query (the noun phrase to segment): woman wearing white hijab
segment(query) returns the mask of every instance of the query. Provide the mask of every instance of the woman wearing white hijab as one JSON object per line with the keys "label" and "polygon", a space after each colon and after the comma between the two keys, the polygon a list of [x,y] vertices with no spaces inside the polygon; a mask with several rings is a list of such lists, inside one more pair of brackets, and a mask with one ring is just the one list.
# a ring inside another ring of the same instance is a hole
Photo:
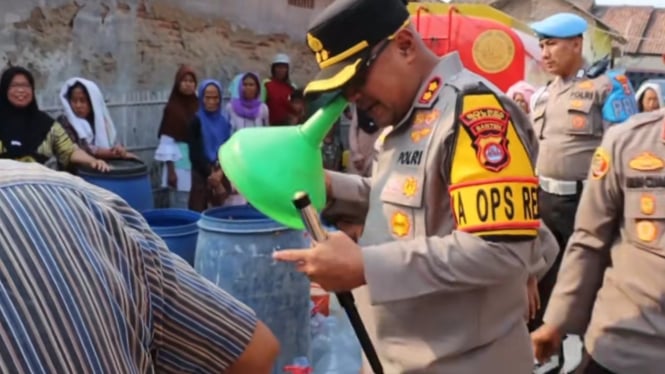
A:
{"label": "woman wearing white hijab", "polygon": [[664,102],[663,94],[659,85],[655,83],[647,82],[642,84],[636,93],[636,100],[638,104],[638,108],[640,112],[646,112],[658,110]]}
{"label": "woman wearing white hijab", "polygon": [[117,133],[101,92],[97,85],[93,82],[79,77],[75,77],[68,80],[60,90],[60,98],[65,114],[58,118],[58,122],[66,129],[74,141],[81,148],[90,154],[101,159],[136,158],[134,154],[129,153],[121,146],[116,144]]}

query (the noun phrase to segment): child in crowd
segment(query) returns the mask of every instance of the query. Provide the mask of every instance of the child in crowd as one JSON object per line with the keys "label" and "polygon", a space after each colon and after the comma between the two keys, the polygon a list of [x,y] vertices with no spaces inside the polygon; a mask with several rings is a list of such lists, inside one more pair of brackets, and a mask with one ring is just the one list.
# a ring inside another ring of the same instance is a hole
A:
{"label": "child in crowd", "polygon": [[304,123],[306,119],[306,108],[304,94],[303,90],[294,90],[290,97],[291,108],[291,112],[288,118],[288,123],[291,125],[295,125]]}

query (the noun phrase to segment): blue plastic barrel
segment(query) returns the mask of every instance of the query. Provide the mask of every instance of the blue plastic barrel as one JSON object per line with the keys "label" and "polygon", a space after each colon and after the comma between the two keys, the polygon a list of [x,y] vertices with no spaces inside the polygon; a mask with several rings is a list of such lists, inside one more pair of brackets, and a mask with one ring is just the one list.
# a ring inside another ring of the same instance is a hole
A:
{"label": "blue plastic barrel", "polygon": [[199,230],[197,223],[200,218],[200,213],[183,209],[171,209],[160,209],[148,210],[141,212],[153,231],[162,238],[170,250],[184,259],[193,267]]}
{"label": "blue plastic barrel", "polygon": [[291,248],[307,248],[308,242],[305,232],[288,229],[265,216],[252,207],[246,205],[210,209],[204,212],[198,224],[200,229],[195,262],[196,271],[255,310],[257,316],[272,330],[282,346],[273,374],[282,374],[285,366],[290,365],[297,357],[310,357],[310,282],[303,274],[297,272],[292,264],[277,262],[272,259],[272,253],[277,250]]}
{"label": "blue plastic barrel", "polygon": [[88,182],[117,194],[136,210],[140,212],[154,207],[154,202],[152,188],[149,175],[148,168],[142,161],[130,159],[121,159],[119,160],[108,160],[107,162],[111,168],[110,172],[104,173],[88,168],[83,168],[79,169],[79,176]]}

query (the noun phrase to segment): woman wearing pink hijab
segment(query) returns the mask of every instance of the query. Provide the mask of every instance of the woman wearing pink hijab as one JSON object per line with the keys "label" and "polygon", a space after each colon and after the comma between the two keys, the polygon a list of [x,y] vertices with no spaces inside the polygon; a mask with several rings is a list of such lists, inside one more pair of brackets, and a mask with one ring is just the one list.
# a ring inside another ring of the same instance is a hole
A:
{"label": "woman wearing pink hijab", "polygon": [[528,83],[524,81],[519,81],[510,87],[507,92],[507,96],[513,100],[523,109],[525,113],[529,114],[530,110],[530,105],[529,105],[531,98],[535,91],[534,87]]}

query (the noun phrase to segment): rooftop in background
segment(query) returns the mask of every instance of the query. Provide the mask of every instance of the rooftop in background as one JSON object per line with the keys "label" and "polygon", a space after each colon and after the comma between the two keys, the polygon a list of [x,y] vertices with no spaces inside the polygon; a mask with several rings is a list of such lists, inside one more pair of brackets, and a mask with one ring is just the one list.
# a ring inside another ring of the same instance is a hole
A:
{"label": "rooftop in background", "polygon": [[651,6],[595,6],[593,12],[605,22],[624,36],[630,42],[624,48],[624,53],[628,54],[657,55],[661,55],[665,53],[665,9],[658,8]]}
{"label": "rooftop in background", "polygon": [[661,0],[597,0],[595,5],[602,6],[625,6],[629,5],[636,6],[653,6],[657,8],[665,8],[665,3]]}
{"label": "rooftop in background", "polygon": [[[659,0],[607,0],[603,1],[585,0],[452,0],[451,3],[479,3],[489,5],[520,19],[524,22],[528,22],[543,18],[567,7],[595,20],[598,27],[607,31],[613,38],[621,43],[628,41],[622,47],[624,55],[652,55],[659,56],[665,54],[665,1]],[[610,3],[621,4],[628,3],[632,5],[605,5]],[[648,6],[638,5],[644,3],[652,4]]]}
{"label": "rooftop in background", "polygon": [[[572,11],[581,15],[589,21],[593,21],[592,27],[598,28],[603,31],[618,43],[622,44],[627,42],[623,37],[623,35],[612,27],[594,13],[594,0],[452,0],[449,4],[460,6],[467,4],[481,4],[488,5],[502,11],[519,20],[519,23],[530,23],[534,21],[539,20],[559,12]],[[429,1],[417,1],[425,3]]]}

